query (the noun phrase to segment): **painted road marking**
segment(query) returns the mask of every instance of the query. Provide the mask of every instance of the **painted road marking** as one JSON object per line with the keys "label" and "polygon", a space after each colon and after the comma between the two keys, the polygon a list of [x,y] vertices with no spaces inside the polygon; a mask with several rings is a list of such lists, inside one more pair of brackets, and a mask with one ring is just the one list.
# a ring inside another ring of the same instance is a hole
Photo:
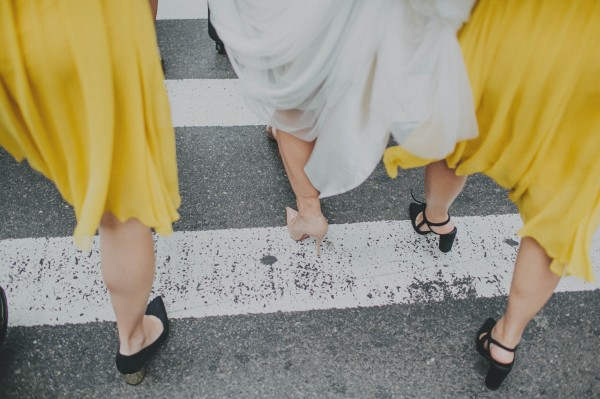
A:
{"label": "painted road marking", "polygon": [[157,19],[161,20],[170,19],[207,19],[207,0],[159,0],[159,4],[157,16]]}
{"label": "painted road marking", "polygon": [[[202,126],[241,126],[264,125],[268,121],[261,120],[247,105],[242,94],[242,86],[237,78],[232,79],[194,79],[166,80],[165,82],[171,106],[172,120],[175,127]],[[426,109],[423,95],[426,79],[416,79],[407,86],[405,90],[406,97],[404,103],[398,103],[399,109],[407,118],[418,119]]]}
{"label": "painted road marking", "polygon": [[261,120],[248,108],[240,91],[240,82],[236,79],[186,79],[184,80],[167,80],[166,85],[171,107],[173,123],[175,127],[194,126],[238,126],[263,125],[267,122]]}
{"label": "painted road marking", "polygon": [[[297,244],[290,239],[285,228],[263,228],[176,232],[173,236],[156,240],[158,273],[154,286],[156,292],[164,295],[170,315],[175,318],[198,317],[320,309],[366,307],[506,295],[516,253],[516,232],[521,225],[519,215],[512,215],[455,218],[460,230],[457,245],[450,254],[443,254],[435,248],[433,241],[415,234],[407,221],[366,222],[331,226],[320,258],[316,257],[314,239]],[[97,241],[92,252],[82,253],[75,250],[69,237],[55,238],[31,238],[0,241],[0,280],[5,286],[10,301],[11,325],[53,325],[114,320],[107,293],[100,276]],[[564,278],[557,291],[598,290],[600,285],[571,278]],[[600,234],[596,234],[591,255],[598,276],[600,269]]]}

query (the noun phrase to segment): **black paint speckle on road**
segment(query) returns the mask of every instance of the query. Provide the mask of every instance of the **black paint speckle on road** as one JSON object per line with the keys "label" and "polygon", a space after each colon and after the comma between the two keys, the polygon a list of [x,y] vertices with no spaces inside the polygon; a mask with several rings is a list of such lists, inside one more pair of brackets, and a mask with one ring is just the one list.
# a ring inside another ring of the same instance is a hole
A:
{"label": "black paint speckle on road", "polygon": [[262,264],[271,266],[279,260],[274,256],[270,255],[266,255],[260,260]]}

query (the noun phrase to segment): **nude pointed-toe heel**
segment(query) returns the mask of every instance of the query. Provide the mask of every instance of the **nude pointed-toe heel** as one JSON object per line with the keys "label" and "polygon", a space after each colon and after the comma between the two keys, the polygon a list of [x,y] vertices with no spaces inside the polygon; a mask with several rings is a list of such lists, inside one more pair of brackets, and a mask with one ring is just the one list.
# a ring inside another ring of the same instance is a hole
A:
{"label": "nude pointed-toe heel", "polygon": [[288,231],[292,239],[298,241],[311,237],[316,237],[316,250],[317,256],[320,256],[320,246],[328,230],[328,223],[324,216],[321,215],[316,217],[307,218],[300,214],[295,210],[288,207],[286,210],[286,215]]}

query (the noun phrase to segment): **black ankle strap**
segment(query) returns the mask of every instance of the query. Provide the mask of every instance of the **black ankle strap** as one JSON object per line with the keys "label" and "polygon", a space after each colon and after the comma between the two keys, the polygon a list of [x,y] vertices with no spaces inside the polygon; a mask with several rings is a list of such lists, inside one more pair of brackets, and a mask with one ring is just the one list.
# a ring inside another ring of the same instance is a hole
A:
{"label": "black ankle strap", "polygon": [[419,228],[425,224],[429,227],[429,226],[440,227],[445,225],[449,223],[451,219],[450,215],[448,215],[448,219],[445,221],[440,223],[436,223],[432,222],[427,219],[425,209],[426,211],[426,203],[418,200],[415,197],[412,191],[411,192],[411,196],[415,202],[424,205],[422,213],[423,218],[421,223],[416,227]]}
{"label": "black ankle strap", "polygon": [[450,215],[448,215],[448,219],[446,221],[439,223],[434,223],[428,220],[426,216],[426,204],[424,204],[422,215],[423,215],[423,223],[427,224],[428,227],[435,226],[433,227],[438,227],[443,226],[449,223],[451,219]]}
{"label": "black ankle strap", "polygon": [[437,227],[443,226],[449,223],[451,219],[451,218],[449,215],[447,220],[443,222],[439,223],[434,223],[429,221],[426,217],[425,212],[425,207],[423,210],[423,220],[428,226],[432,226]]}
{"label": "black ankle strap", "polygon": [[518,348],[519,345],[518,345],[513,348],[509,348],[505,346],[496,340],[491,336],[491,330],[488,339],[488,349],[490,344],[493,344],[505,350],[506,351],[514,353]]}
{"label": "black ankle strap", "polygon": [[415,202],[421,204],[426,205],[426,203],[419,200],[415,198],[414,194],[413,193],[411,189],[411,196]]}

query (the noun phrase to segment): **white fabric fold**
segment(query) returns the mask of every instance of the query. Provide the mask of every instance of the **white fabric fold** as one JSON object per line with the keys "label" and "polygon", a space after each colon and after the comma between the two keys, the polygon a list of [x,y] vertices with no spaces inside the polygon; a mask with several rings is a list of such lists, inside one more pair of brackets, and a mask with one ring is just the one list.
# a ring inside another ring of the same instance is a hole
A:
{"label": "white fabric fold", "polygon": [[212,21],[225,45],[233,67],[241,81],[244,95],[251,109],[267,123],[307,141],[316,140],[314,150],[305,168],[307,175],[322,197],[343,193],[360,185],[372,172],[379,161],[392,133],[399,145],[418,157],[429,159],[442,159],[453,150],[456,142],[477,136],[477,128],[469,83],[456,35],[457,30],[468,18],[475,0],[209,0]]}

